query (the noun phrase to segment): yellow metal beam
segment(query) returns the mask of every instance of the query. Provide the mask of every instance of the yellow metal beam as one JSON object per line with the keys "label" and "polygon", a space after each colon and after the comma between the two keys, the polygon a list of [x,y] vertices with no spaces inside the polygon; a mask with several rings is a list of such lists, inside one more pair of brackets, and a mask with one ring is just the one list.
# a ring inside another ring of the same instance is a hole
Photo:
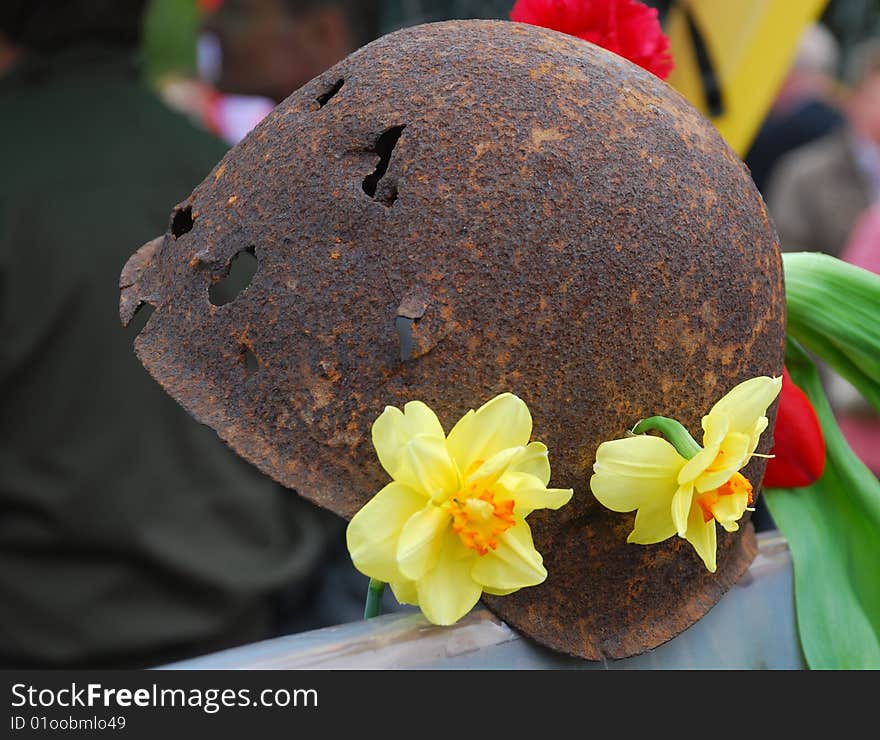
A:
{"label": "yellow metal beam", "polygon": [[[742,157],[747,152],[793,62],[800,38],[805,28],[819,18],[829,0],[678,0],[668,13],[666,27],[675,61],[675,67],[668,81],[696,107],[709,117],[733,149]],[[703,71],[700,64],[698,46],[694,39],[694,29],[701,39],[720,91],[720,112],[713,112],[707,100]]]}

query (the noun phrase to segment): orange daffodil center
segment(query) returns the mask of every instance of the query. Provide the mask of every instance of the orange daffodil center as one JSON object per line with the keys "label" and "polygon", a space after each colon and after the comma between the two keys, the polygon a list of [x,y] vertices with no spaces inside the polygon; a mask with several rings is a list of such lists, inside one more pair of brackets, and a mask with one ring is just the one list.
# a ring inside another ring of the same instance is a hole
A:
{"label": "orange daffodil center", "polygon": [[511,499],[497,503],[493,492],[487,489],[474,494],[475,485],[471,491],[454,497],[446,503],[453,518],[452,528],[459,536],[464,545],[482,556],[498,547],[498,536],[515,524],[514,512],[515,502]]}
{"label": "orange daffodil center", "polygon": [[526,517],[537,508],[557,509],[570,501],[572,489],[549,489],[550,469],[547,448],[539,442],[529,442],[533,424],[525,402],[510,393],[497,396],[476,411],[469,411],[446,436],[436,415],[421,401],[407,403],[402,411],[388,406],[373,425],[372,438],[380,463],[393,479],[354,516],[347,529],[347,545],[356,568],[369,577],[389,583],[399,602],[418,605],[431,623],[451,625],[467,613],[484,593],[503,595],[543,582],[547,575],[541,556],[535,549]]}
{"label": "orange daffodil center", "polygon": [[741,473],[735,473],[731,479],[718,488],[696,495],[696,503],[702,508],[704,523],[716,518],[716,506],[722,502],[721,497],[741,495],[744,491],[748,506],[753,505],[752,490],[752,485]]}
{"label": "orange daffodil center", "polygon": [[[477,482],[472,482],[456,494],[444,504],[452,516],[452,528],[459,536],[463,544],[483,556],[498,546],[498,536],[515,524],[514,514],[515,502],[512,498],[498,503],[492,490],[480,487]],[[484,460],[475,460],[465,475],[466,479],[483,465]]]}
{"label": "orange daffodil center", "polygon": [[634,528],[627,542],[650,544],[662,541],[677,534],[691,543],[709,571],[715,572],[717,545],[716,522],[729,532],[739,530],[738,522],[753,501],[752,485],[739,471],[749,462],[767,425],[766,411],[781,390],[781,379],[763,376],[740,383],[715,404],[702,421],[703,445],[688,461],[666,440],[656,436],[639,435],[603,443],[597,451],[590,487],[598,501],[611,510],[622,512],[637,511]]}

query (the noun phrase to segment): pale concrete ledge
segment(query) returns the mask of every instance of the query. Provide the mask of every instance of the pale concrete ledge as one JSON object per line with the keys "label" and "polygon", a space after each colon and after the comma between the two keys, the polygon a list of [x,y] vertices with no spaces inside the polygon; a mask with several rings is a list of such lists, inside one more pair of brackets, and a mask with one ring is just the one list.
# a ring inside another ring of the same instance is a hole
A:
{"label": "pale concrete ledge", "polygon": [[786,542],[775,531],[758,535],[759,553],[747,574],[706,616],[676,638],[646,654],[621,661],[589,662],[556,654],[525,639],[484,608],[477,609],[454,626],[443,628],[431,625],[419,614],[392,614],[365,621],[278,638],[167,666],[171,669],[641,669],[803,669],[804,665],[795,625],[791,561]]}

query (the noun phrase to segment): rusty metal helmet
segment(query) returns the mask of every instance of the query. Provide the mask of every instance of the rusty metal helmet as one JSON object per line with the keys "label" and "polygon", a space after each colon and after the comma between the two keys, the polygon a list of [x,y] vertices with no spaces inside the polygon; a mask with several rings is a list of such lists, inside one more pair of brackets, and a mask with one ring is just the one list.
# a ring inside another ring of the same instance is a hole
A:
{"label": "rusty metal helmet", "polygon": [[[657,414],[678,418],[692,430],[715,401],[746,377],[781,374],[784,336],[784,305],[780,252],[763,204],[744,167],[707,121],[666,84],[611,52],[554,31],[508,22],[468,21],[424,25],[397,32],[366,46],[293,94],[227,156],[171,217],[168,232],[135,254],[123,274],[121,312],[126,323],[143,302],[156,308],[135,346],[147,370],[198,420],[211,426],[240,455],[306,498],[349,518],[388,481],[371,446],[370,427],[385,406],[424,400],[447,425],[500,392],[512,391],[528,402],[537,436],[550,447],[554,486],[575,488],[574,500],[558,512],[536,512],[528,520],[550,576],[543,585],[484,602],[504,620],[546,646],[589,659],[631,656],[664,642],[701,617],[744,572],[756,552],[753,528],[719,534],[718,571],[710,575],[692,549],[677,538],[647,547],[626,544],[633,517],[606,511],[590,494],[589,480],[598,444],[621,435],[641,418]],[[257,269],[249,286],[228,303],[212,294],[239,255],[255,254]],[[764,462],[756,459],[745,472],[759,482]]]}

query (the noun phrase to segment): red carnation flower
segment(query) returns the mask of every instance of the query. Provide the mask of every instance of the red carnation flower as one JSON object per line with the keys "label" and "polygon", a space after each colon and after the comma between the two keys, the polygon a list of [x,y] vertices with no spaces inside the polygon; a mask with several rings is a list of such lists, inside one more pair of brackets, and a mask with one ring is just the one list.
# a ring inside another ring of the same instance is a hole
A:
{"label": "red carnation flower", "polygon": [[821,428],[815,411],[805,393],[791,381],[788,371],[784,368],[782,385],[774,434],[774,446],[770,453],[776,456],[768,461],[763,483],[764,488],[795,488],[810,485],[822,476],[825,463],[825,444]]}
{"label": "red carnation flower", "polygon": [[658,18],[658,11],[635,0],[517,0],[510,14],[511,20],[544,27],[578,37],[611,51],[642,67],[662,79],[666,79],[673,67],[673,61],[669,51],[669,39],[663,34]]}

